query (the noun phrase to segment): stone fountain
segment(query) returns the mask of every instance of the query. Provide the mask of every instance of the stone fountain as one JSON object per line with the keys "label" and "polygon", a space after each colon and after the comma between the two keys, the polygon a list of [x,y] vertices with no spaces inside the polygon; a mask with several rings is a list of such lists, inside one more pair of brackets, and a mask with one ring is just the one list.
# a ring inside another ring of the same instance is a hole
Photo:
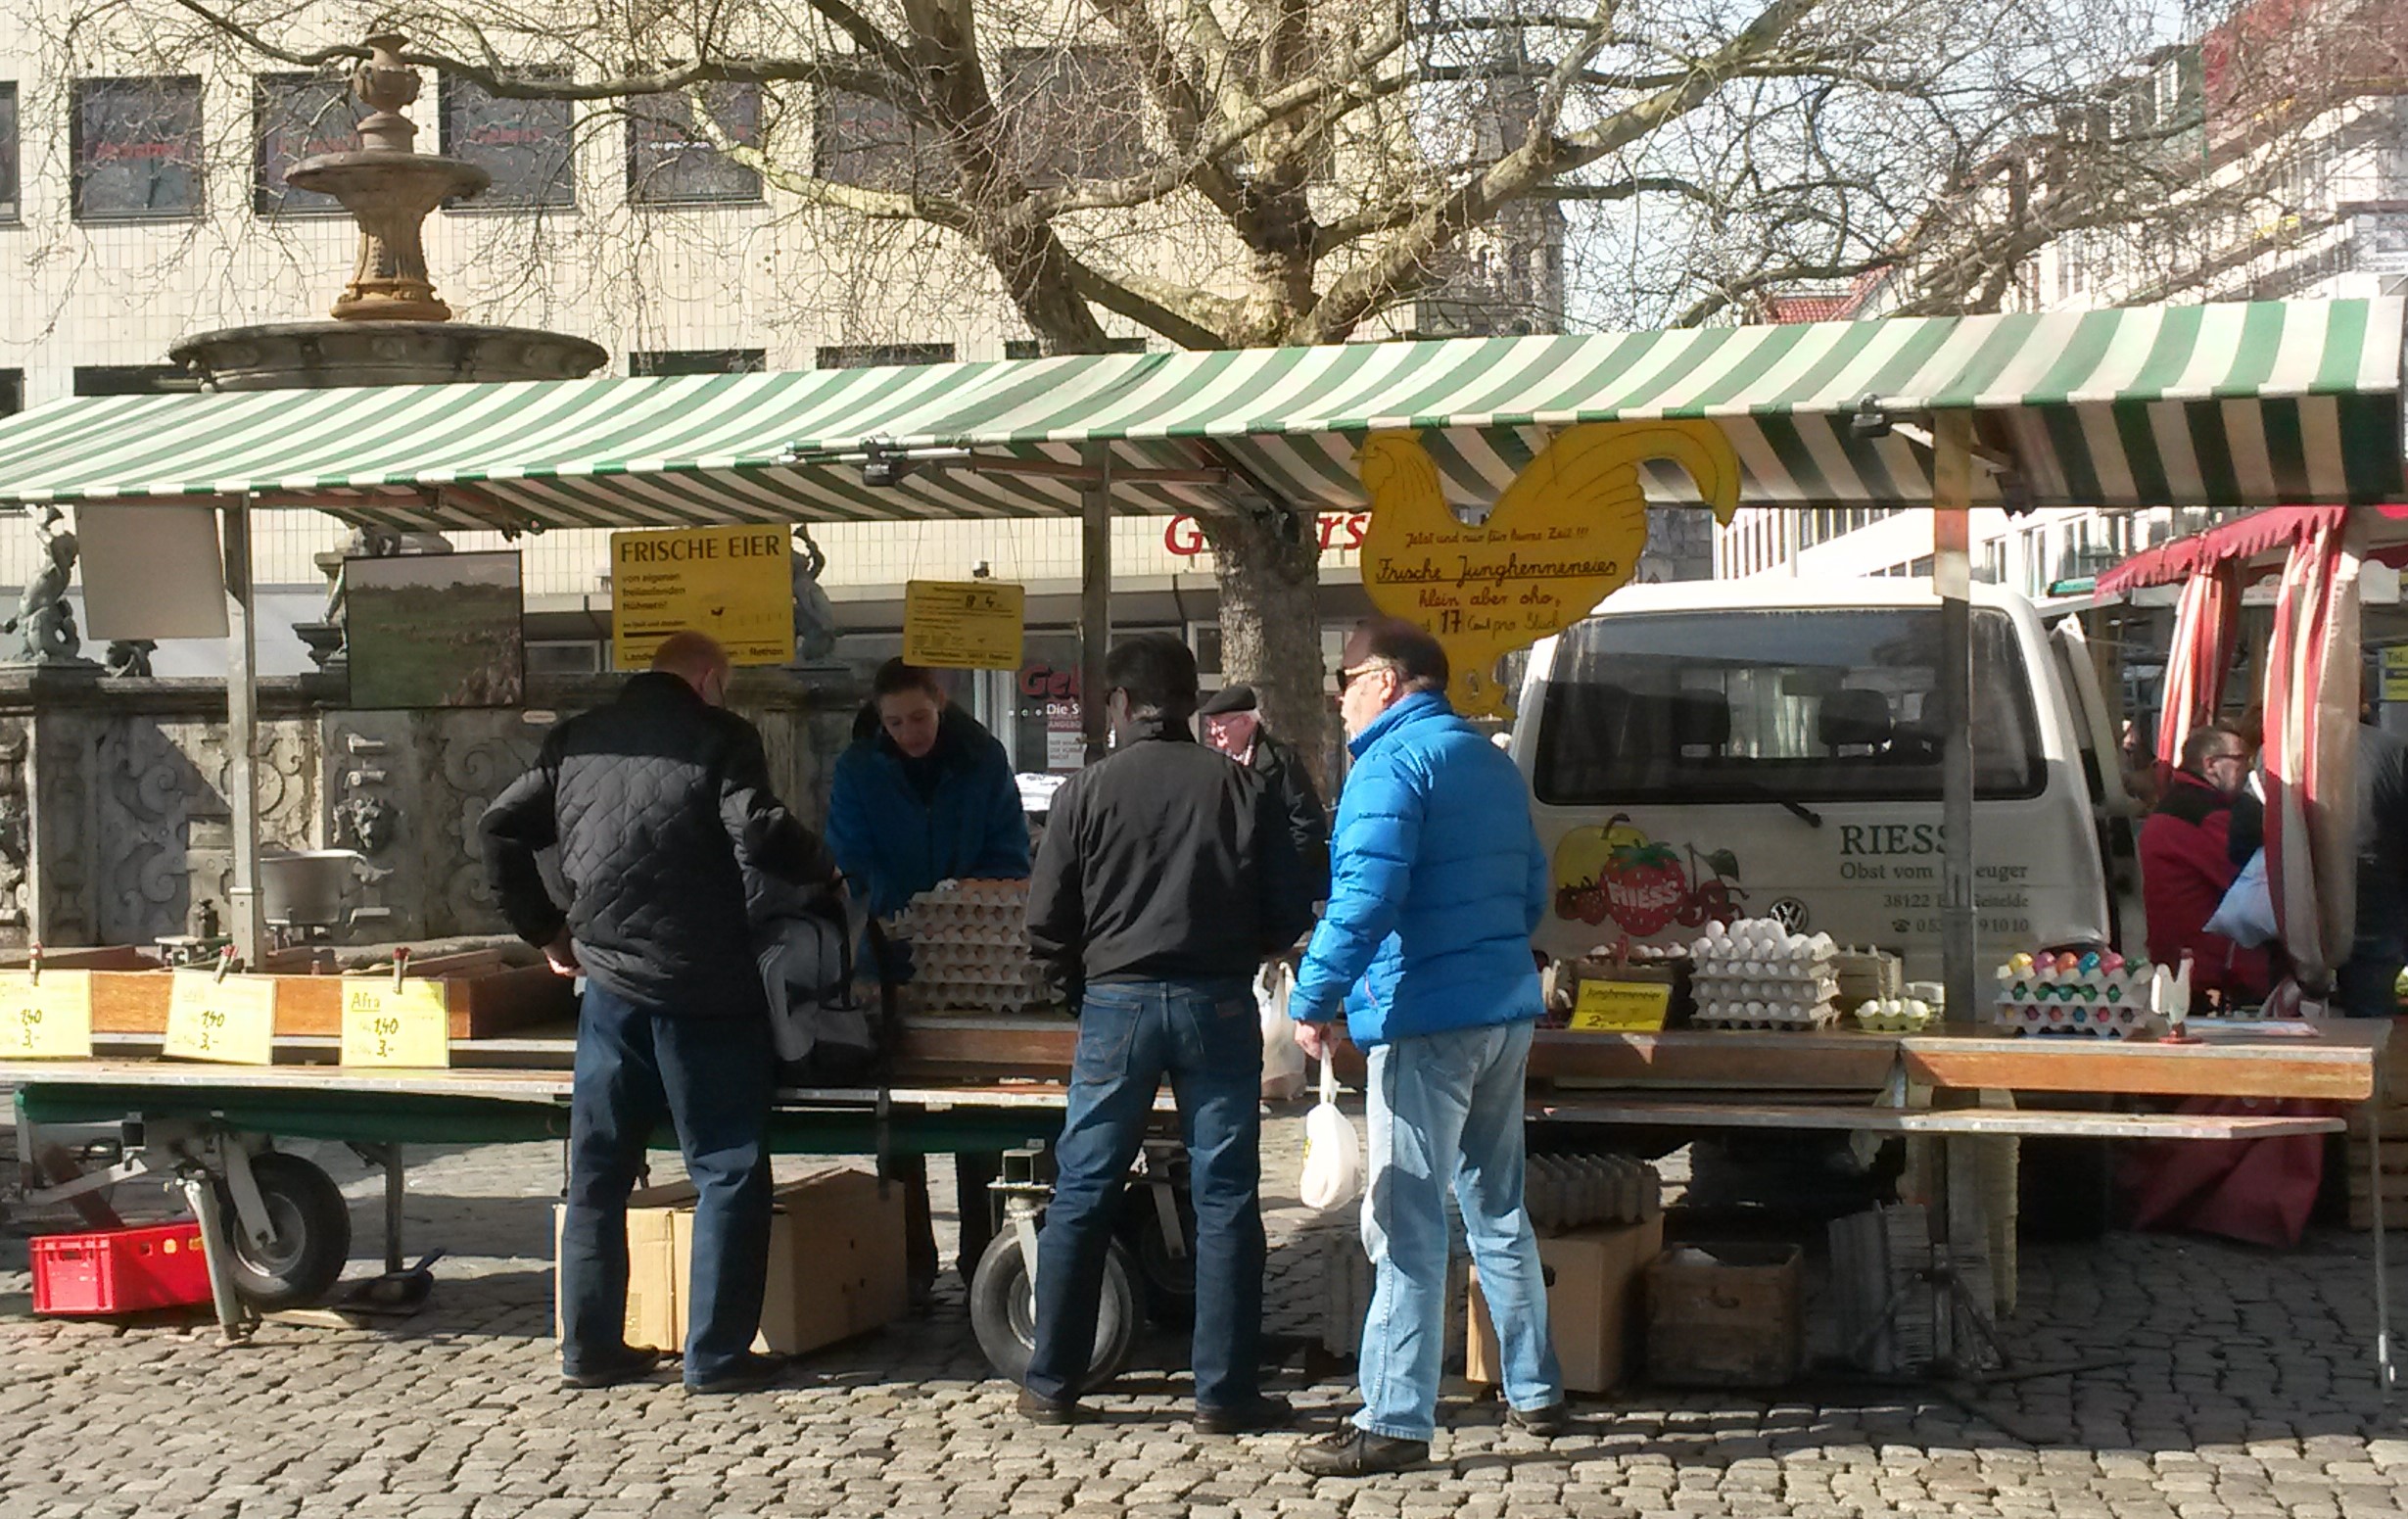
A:
{"label": "stone fountain", "polygon": [[372,112],[359,124],[359,148],[306,159],[287,173],[289,185],[333,196],[349,211],[360,229],[355,269],[327,320],[269,324],[216,330],[186,338],[168,356],[198,374],[207,388],[222,391],[578,378],[604,363],[606,351],[585,339],[534,329],[454,322],[429,278],[422,235],[423,219],[447,199],[472,197],[490,186],[489,172],[466,161],[410,151],[417,127],[401,112],[421,92],[418,75],[399,60],[404,38],[382,33],[365,41],[371,57],[354,71],[352,86]]}

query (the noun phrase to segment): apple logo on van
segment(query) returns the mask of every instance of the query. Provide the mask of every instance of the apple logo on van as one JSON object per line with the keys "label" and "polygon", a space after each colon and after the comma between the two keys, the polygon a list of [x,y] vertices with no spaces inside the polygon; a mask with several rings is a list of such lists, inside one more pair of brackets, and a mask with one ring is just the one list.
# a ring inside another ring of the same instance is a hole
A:
{"label": "apple logo on van", "polygon": [[1740,887],[1740,865],[1734,853],[1724,848],[1701,855],[1693,844],[1674,845],[1652,840],[1622,813],[1603,825],[1571,829],[1557,844],[1551,864],[1554,914],[1561,920],[1601,926],[1609,920],[1626,933],[1639,939],[1654,936],[1676,925],[1691,927],[1733,921],[1747,893]]}

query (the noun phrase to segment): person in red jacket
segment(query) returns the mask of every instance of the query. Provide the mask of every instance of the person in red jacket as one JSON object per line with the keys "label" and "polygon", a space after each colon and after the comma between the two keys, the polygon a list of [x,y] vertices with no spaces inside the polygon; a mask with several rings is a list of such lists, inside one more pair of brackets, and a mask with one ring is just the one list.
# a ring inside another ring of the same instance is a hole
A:
{"label": "person in red jacket", "polygon": [[2226,849],[2233,804],[2248,773],[2249,745],[2232,724],[2220,723],[2193,731],[2183,745],[2180,768],[2172,774],[2164,795],[2142,829],[2139,850],[2149,960],[2174,968],[2186,952],[2194,957],[2194,1012],[2203,1011],[2207,992],[2222,992],[2227,1003],[2262,999],[2268,984],[2267,959],[2262,949],[2242,947],[2204,928],[2238,873]]}

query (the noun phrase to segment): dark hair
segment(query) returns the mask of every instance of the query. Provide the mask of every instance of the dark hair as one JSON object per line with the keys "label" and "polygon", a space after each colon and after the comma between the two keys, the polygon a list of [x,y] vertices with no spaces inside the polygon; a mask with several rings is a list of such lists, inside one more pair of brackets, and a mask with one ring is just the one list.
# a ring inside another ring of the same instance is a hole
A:
{"label": "dark hair", "polygon": [[873,703],[886,697],[914,691],[922,691],[941,703],[946,700],[947,694],[941,682],[933,670],[912,665],[899,657],[889,659],[879,666],[872,681],[872,698]]}
{"label": "dark hair", "polygon": [[1151,715],[1181,723],[1194,716],[1198,703],[1199,682],[1195,653],[1181,639],[1162,633],[1137,636],[1112,646],[1106,662],[1107,689],[1126,692],[1131,713]]}
{"label": "dark hair", "polygon": [[2214,748],[2218,747],[2220,739],[2229,738],[2239,739],[2246,746],[2246,737],[2235,724],[2227,721],[2219,721],[2193,730],[2186,737],[2181,749],[2181,767],[2185,770],[2196,774]]}
{"label": "dark hair", "polygon": [[1450,664],[1444,649],[1435,637],[1416,625],[1395,618],[1378,618],[1364,622],[1349,640],[1345,652],[1346,668],[1354,668],[1374,660],[1394,667],[1408,688],[1442,691],[1450,681]]}

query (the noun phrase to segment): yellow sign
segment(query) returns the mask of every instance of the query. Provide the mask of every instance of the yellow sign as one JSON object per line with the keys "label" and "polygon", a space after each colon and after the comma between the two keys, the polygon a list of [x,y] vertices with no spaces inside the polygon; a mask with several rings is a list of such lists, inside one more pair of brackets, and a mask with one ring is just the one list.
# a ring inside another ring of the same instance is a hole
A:
{"label": "yellow sign", "polygon": [[2408,644],[2384,646],[2381,650],[2382,686],[2380,698],[2386,703],[2408,701]]}
{"label": "yellow sign", "polygon": [[168,1057],[222,1063],[265,1066],[271,1064],[277,983],[271,976],[230,975],[221,980],[212,971],[178,971],[173,973],[163,1053]]}
{"label": "yellow sign", "polygon": [[735,665],[782,665],[794,656],[792,552],[785,526],[754,526],[613,533],[611,544],[614,663],[621,669],[644,669],[661,640],[673,633],[690,628],[718,640]]}
{"label": "yellow sign", "polygon": [[36,979],[26,971],[0,972],[0,1057],[34,1059],[85,1059],[92,1055],[91,985],[89,972],[49,971]]}
{"label": "yellow sign", "polygon": [[1020,585],[991,581],[942,582],[913,580],[907,583],[904,627],[904,659],[911,664],[932,668],[1015,669],[1021,664],[1024,622],[1024,590]]}
{"label": "yellow sign", "polygon": [[1685,468],[1719,520],[1726,523],[1738,505],[1739,461],[1718,425],[1697,419],[1576,425],[1558,434],[1501,493],[1484,522],[1470,526],[1454,517],[1437,466],[1416,433],[1373,432],[1362,446],[1358,470],[1374,510],[1360,552],[1364,586],[1380,612],[1423,626],[1446,646],[1453,674],[1449,696],[1463,715],[1502,715],[1507,708],[1491,675],[1497,659],[1587,616],[1604,596],[1629,580],[1647,541],[1645,490],[1638,471],[1642,461],[1667,457]]}
{"label": "yellow sign", "polygon": [[382,975],[345,981],[342,1020],[341,1064],[347,1067],[445,1068],[449,1066],[449,1010],[441,983],[433,980],[404,980],[399,987]]}
{"label": "yellow sign", "polygon": [[1666,1023],[1672,987],[1665,983],[1587,980],[1581,983],[1569,1027],[1579,1031],[1661,1031]]}

